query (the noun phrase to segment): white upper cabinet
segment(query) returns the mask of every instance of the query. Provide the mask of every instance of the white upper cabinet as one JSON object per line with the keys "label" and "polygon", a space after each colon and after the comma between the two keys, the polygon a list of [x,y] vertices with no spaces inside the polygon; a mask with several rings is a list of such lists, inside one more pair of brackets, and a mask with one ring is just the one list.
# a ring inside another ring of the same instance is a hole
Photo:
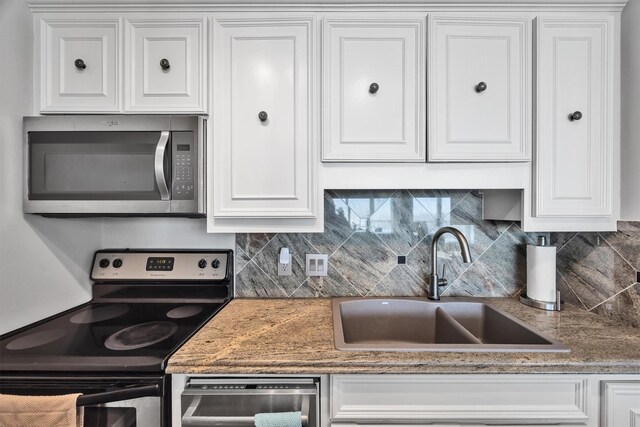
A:
{"label": "white upper cabinet", "polygon": [[429,120],[428,155],[429,161],[461,162],[506,161],[526,161],[530,159],[531,107],[531,27],[529,18],[502,17],[495,14],[490,17],[430,16],[429,47]]}
{"label": "white upper cabinet", "polygon": [[410,162],[425,162],[426,147],[426,17],[400,18],[386,16],[375,18],[325,18],[323,37],[324,90],[323,99],[323,161]]}
{"label": "white upper cabinet", "polygon": [[80,113],[119,112],[119,66],[118,57],[119,35],[119,19],[93,20],[53,19],[40,20],[40,61],[41,65],[40,82],[40,112],[65,112]]}
{"label": "white upper cabinet", "polygon": [[128,20],[126,26],[126,57],[127,69],[125,82],[126,88],[126,110],[147,112],[166,111],[189,113],[205,112],[206,89],[205,68],[206,61],[205,40],[206,19],[201,18],[190,20]]}
{"label": "white upper cabinet", "polygon": [[212,216],[219,218],[294,218],[315,217],[318,208],[317,169],[319,160],[316,154],[315,134],[312,129],[315,65],[314,55],[315,23],[313,18],[262,18],[241,17],[237,19],[213,18],[213,111],[212,166],[209,183],[212,187]]}
{"label": "white upper cabinet", "polygon": [[614,109],[614,74],[612,22],[609,17],[594,19],[573,18],[569,19],[542,18],[537,21],[537,124],[535,175],[535,212],[537,217],[588,217],[607,216],[612,214],[613,190],[614,133],[612,127],[612,116]]}

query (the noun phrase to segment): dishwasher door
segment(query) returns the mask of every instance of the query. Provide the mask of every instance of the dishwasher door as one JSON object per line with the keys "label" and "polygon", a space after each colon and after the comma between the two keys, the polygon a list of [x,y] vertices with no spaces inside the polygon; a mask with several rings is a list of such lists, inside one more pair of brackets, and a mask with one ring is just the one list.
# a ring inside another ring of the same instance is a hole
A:
{"label": "dishwasher door", "polygon": [[196,377],[188,378],[181,396],[182,426],[254,427],[256,413],[300,412],[302,427],[319,427],[319,378],[270,378],[266,379],[254,378],[219,378]]}

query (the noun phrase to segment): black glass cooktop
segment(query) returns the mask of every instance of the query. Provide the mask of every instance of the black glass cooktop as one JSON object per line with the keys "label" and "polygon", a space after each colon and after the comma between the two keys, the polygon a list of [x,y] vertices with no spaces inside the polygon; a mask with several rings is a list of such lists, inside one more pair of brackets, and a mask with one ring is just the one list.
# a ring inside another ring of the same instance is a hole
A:
{"label": "black glass cooktop", "polygon": [[127,302],[123,303],[92,303],[50,319],[36,326],[0,340],[0,371],[6,371],[134,371],[164,371],[167,358],[210,318],[223,307],[224,303],[140,303]]}

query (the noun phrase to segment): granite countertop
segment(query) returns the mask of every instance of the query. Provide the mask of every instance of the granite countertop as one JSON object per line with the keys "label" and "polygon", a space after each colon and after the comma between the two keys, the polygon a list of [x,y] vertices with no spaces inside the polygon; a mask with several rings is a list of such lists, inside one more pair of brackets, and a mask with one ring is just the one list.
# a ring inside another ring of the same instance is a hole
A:
{"label": "granite countertop", "polygon": [[586,312],[568,304],[563,312],[548,312],[524,306],[514,298],[476,298],[508,313],[571,348],[570,353],[490,353],[337,351],[333,343],[332,306],[330,299],[235,299],[170,358],[167,373],[254,374],[389,373],[613,373],[640,374],[640,330],[622,326],[595,314]]}

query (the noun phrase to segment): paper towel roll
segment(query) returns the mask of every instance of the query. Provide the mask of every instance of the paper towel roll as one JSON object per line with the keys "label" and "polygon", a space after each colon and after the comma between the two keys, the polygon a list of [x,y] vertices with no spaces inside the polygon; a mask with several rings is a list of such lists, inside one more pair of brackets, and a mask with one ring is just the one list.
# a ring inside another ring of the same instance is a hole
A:
{"label": "paper towel roll", "polygon": [[527,245],[527,288],[526,293],[528,298],[540,301],[549,302],[556,302],[556,246],[543,246]]}

